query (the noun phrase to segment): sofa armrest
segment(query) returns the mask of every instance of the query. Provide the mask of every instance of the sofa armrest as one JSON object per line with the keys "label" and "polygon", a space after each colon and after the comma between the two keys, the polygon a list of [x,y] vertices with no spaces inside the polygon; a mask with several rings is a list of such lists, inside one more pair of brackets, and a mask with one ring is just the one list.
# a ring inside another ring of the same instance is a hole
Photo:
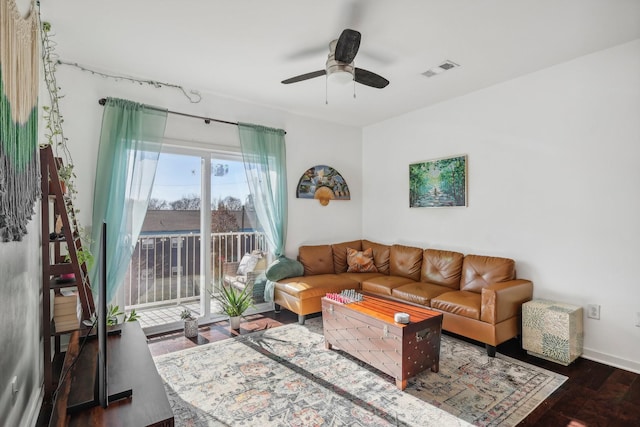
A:
{"label": "sofa armrest", "polygon": [[247,283],[251,283],[255,282],[256,278],[262,273],[264,273],[264,270],[260,270],[258,271],[247,272],[246,275],[246,279]]}
{"label": "sofa armrest", "polygon": [[264,290],[266,283],[266,279],[256,283],[256,280],[260,274],[264,272],[263,270],[259,271],[248,272],[246,275],[235,275],[235,271],[231,274],[226,274],[224,277],[224,285],[233,287],[241,291],[247,288],[247,292],[251,292],[253,296],[253,303],[259,303],[264,302]]}
{"label": "sofa armrest", "polygon": [[522,304],[532,299],[533,295],[533,285],[531,281],[522,279],[517,279],[504,282],[500,282],[492,284],[487,287],[482,289],[481,298],[481,320],[491,324],[496,324],[512,317],[519,315]]}

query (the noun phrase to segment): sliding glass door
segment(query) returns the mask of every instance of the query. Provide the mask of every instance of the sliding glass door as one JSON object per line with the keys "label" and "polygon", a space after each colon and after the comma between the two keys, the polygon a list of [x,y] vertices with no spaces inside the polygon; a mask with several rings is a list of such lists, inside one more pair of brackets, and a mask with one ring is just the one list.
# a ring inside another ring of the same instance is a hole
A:
{"label": "sliding glass door", "polygon": [[181,147],[167,147],[160,155],[151,199],[140,237],[133,254],[121,296],[126,310],[137,309],[143,328],[156,327],[180,321],[180,312],[186,308],[201,319],[208,320],[221,316],[210,296],[230,277],[237,274],[237,264],[244,254],[257,250],[266,250],[266,243],[256,223],[254,206],[250,196],[240,153],[190,149]]}
{"label": "sliding glass door", "polygon": [[173,150],[161,152],[160,156],[150,202],[140,236],[134,251],[126,278],[124,289],[124,300],[126,309],[135,309],[141,313],[141,323],[143,327],[174,322],[180,320],[179,314],[182,309],[188,308],[198,314],[200,295],[200,267],[201,231],[200,217],[202,188],[201,183],[201,155]]}

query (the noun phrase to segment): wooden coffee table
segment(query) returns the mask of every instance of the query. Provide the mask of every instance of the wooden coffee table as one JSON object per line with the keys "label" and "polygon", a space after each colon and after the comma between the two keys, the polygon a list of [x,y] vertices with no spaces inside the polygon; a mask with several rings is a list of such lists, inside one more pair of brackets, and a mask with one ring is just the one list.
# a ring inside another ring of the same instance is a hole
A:
{"label": "wooden coffee table", "polygon": [[[428,309],[374,296],[365,296],[363,301],[344,304],[322,297],[322,316],[326,349],[335,347],[394,377],[398,388],[404,391],[408,379],[427,369],[438,372],[442,321],[442,314]],[[409,313],[411,323],[403,324],[394,322],[394,314],[400,312]]]}

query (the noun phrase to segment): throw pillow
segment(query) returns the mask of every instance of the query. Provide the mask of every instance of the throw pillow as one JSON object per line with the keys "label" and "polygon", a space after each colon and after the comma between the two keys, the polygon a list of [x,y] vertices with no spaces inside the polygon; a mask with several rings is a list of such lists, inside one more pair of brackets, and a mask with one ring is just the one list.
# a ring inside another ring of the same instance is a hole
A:
{"label": "throw pillow", "polygon": [[358,251],[351,248],[347,248],[347,259],[348,267],[347,272],[357,272],[361,273],[366,272],[378,272],[373,259],[373,249],[369,248],[363,251]]}
{"label": "throw pillow", "polygon": [[266,262],[267,258],[265,252],[258,250],[254,250],[253,252],[252,250],[252,255],[257,257],[258,261],[253,270],[254,272],[258,271],[262,271],[266,270],[267,265]]}
{"label": "throw pillow", "polygon": [[276,281],[291,277],[302,276],[304,273],[304,266],[299,261],[290,259],[284,256],[280,256],[268,267],[265,273],[267,278],[271,281]]}
{"label": "throw pillow", "polygon": [[246,253],[241,260],[237,271],[237,275],[245,275],[249,272],[252,272],[260,259],[257,255]]}

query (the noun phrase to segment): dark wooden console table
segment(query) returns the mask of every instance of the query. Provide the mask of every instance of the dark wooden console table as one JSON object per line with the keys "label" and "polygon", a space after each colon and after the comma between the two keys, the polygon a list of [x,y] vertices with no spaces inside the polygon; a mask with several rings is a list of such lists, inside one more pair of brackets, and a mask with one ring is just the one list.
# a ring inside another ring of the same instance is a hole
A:
{"label": "dark wooden console table", "polygon": [[127,322],[121,325],[122,334],[108,337],[108,385],[110,393],[132,388],[132,397],[111,403],[106,409],[99,406],[83,410],[77,413],[67,414],[67,405],[85,396],[92,396],[94,384],[97,359],[97,339],[89,339],[79,355],[82,339],[78,330],[71,335],[62,373],[71,368],[60,387],[53,409],[49,426],[155,426],[170,427],[174,426],[174,417],[162,382],[148,348],[146,337],[138,322]]}

